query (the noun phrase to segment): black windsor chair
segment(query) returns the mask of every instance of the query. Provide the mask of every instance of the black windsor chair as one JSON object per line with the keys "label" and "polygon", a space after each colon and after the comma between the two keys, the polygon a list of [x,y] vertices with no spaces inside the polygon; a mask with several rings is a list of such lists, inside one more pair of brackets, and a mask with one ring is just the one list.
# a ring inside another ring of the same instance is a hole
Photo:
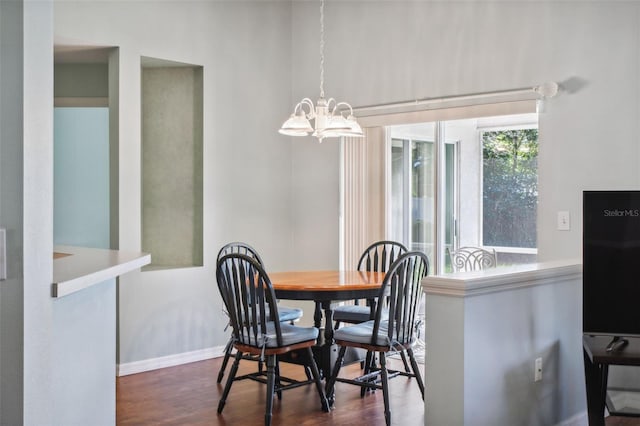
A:
{"label": "black windsor chair", "polygon": [[[311,348],[316,342],[319,331],[314,327],[303,327],[282,323],[278,320],[279,312],[275,295],[270,279],[259,262],[249,256],[235,253],[223,256],[217,263],[217,280],[219,289],[228,312],[233,331],[233,346],[237,351],[218,406],[218,413],[222,413],[233,382],[238,380],[251,379],[267,384],[265,425],[271,425],[273,398],[275,393],[315,382],[323,411],[329,412],[328,404]],[[306,351],[298,357],[312,373],[313,379],[305,381],[300,381],[280,376],[277,365],[277,357],[293,351]],[[244,354],[250,354],[266,360],[267,373],[258,372],[236,377],[239,364]]]}
{"label": "black windsor chair", "polygon": [[[359,324],[343,327],[335,331],[334,340],[340,347],[333,372],[325,387],[330,403],[334,403],[335,381],[348,383],[371,389],[382,389],[384,402],[386,424],[391,425],[388,383],[389,378],[399,375],[415,377],[424,400],[424,385],[412,348],[416,338],[415,319],[422,293],[421,279],[428,274],[428,258],[422,252],[409,252],[399,257],[391,266],[386,274],[378,298],[388,298],[388,317],[383,317],[383,305],[378,303],[374,319]],[[371,352],[379,352],[380,368],[374,368],[368,373],[356,379],[338,378],[347,347],[363,348]],[[386,354],[392,351],[406,352],[411,362],[412,372],[389,370],[386,365]]]}
{"label": "black windsor chair", "polygon": [[[232,242],[223,246],[220,250],[217,257],[218,262],[224,255],[235,253],[244,254],[256,260],[260,265],[265,266],[257,251],[251,246],[242,242]],[[282,306],[279,306],[279,312],[280,322],[289,322],[291,325],[302,317],[303,313],[302,309]],[[217,383],[221,383],[228,363],[233,351],[233,336],[228,341],[224,349],[224,357],[217,378]],[[259,363],[259,370],[262,371],[262,363]],[[248,356],[246,359],[254,359]],[[229,322],[227,328],[231,325]],[[225,310],[225,314],[229,314]],[[257,358],[253,360],[259,361]]]}

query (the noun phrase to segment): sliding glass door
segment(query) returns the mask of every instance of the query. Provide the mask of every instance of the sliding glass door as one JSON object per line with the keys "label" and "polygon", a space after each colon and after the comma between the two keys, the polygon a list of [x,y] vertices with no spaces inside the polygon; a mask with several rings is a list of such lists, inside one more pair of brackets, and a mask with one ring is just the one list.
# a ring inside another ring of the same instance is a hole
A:
{"label": "sliding glass door", "polygon": [[[449,117],[453,119],[410,123],[420,117],[413,115],[380,115],[365,126],[366,139],[345,138],[342,148],[341,181],[341,266],[347,267],[356,263],[363,249],[375,240],[390,239],[401,242],[412,250],[419,250],[430,256],[430,273],[450,272],[450,262],[445,250],[463,247],[487,247],[498,252],[498,265],[532,262],[536,260],[537,176],[537,113],[488,115],[466,118],[455,118],[454,111],[424,112],[425,118]],[[508,209],[503,206],[507,198],[510,203]]]}
{"label": "sliding glass door", "polygon": [[[438,132],[436,123],[424,123],[419,125],[390,127],[389,131],[391,151],[389,232],[391,239],[402,242],[410,249],[424,252],[432,261],[433,269],[437,258],[441,258],[444,251],[443,245],[453,245],[455,236],[456,184],[456,144],[440,142],[442,138],[442,131]],[[438,195],[440,182],[444,183],[443,195]],[[438,152],[443,152],[443,161],[438,161]],[[440,208],[445,212],[443,216],[436,214]]]}

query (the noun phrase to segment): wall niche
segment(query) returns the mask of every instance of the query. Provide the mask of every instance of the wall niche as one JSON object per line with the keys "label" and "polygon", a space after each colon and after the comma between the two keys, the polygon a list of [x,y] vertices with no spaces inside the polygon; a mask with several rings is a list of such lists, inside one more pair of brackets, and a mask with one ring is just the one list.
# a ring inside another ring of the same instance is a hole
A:
{"label": "wall niche", "polygon": [[142,158],[142,250],[151,253],[152,262],[145,270],[153,269],[203,266],[203,70],[201,66],[179,63],[154,58],[142,57],[141,62]]}

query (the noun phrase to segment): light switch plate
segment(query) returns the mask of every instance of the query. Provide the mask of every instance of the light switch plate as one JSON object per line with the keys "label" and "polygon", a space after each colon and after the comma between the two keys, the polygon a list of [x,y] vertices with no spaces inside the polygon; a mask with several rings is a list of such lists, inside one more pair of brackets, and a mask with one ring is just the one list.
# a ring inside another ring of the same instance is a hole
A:
{"label": "light switch plate", "polygon": [[568,211],[558,211],[557,216],[557,229],[560,230],[566,231],[570,230],[570,215]]}

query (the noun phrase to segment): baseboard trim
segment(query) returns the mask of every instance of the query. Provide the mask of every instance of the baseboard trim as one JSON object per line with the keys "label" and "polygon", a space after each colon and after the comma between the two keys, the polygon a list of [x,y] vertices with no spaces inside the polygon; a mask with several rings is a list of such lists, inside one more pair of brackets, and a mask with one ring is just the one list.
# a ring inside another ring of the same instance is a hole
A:
{"label": "baseboard trim", "polygon": [[575,415],[570,418],[565,420],[560,423],[559,423],[555,426],[587,426],[588,424],[588,418],[587,411],[585,411]]}
{"label": "baseboard trim", "polygon": [[219,357],[224,355],[224,346],[218,346],[194,351],[165,356],[122,364],[118,364],[116,368],[116,373],[117,377],[129,375],[158,369],[176,366],[208,359]]}

